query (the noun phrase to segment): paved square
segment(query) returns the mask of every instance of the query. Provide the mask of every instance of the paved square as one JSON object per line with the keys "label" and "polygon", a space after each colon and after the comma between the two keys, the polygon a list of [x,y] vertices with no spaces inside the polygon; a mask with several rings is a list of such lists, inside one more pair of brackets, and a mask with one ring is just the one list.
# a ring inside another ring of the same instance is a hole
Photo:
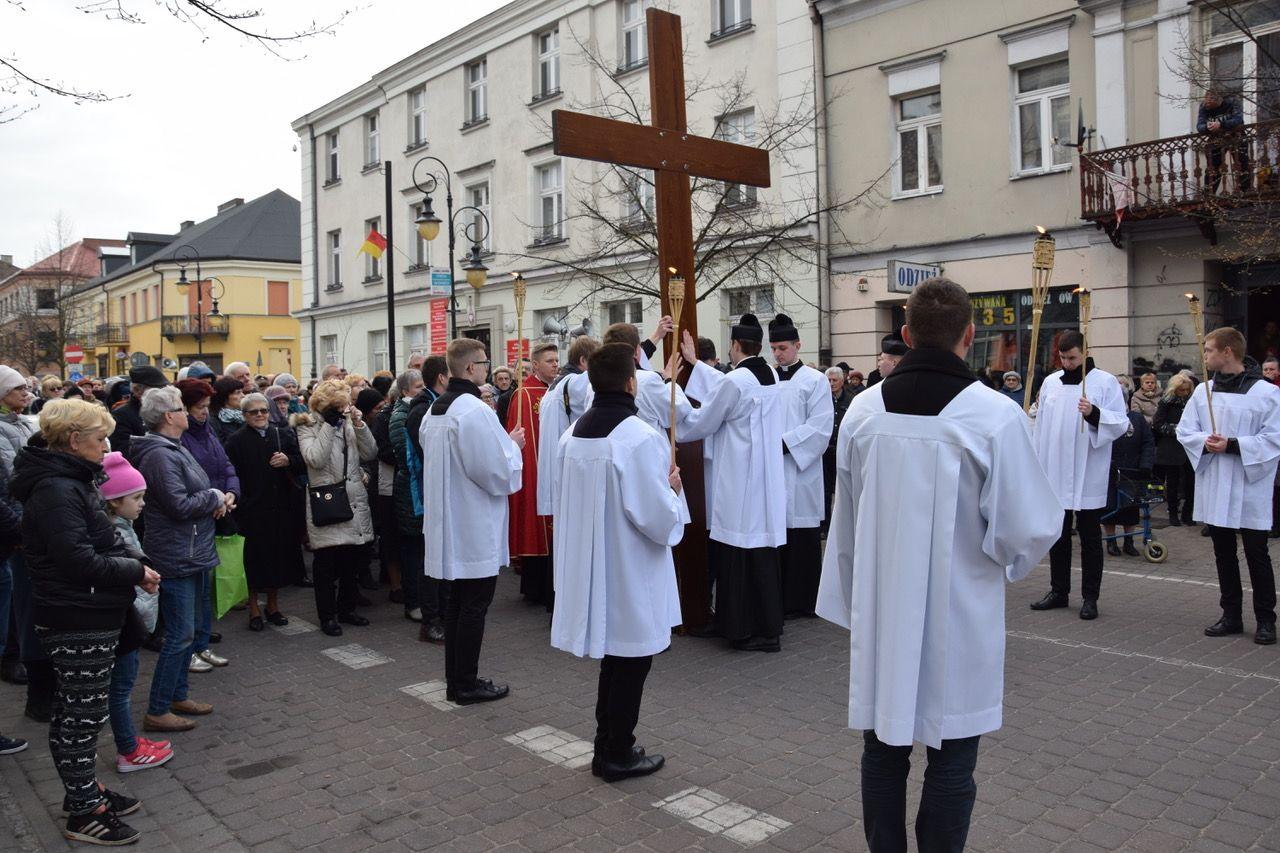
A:
{"label": "paved square", "polygon": [[389,663],[391,658],[377,651],[358,644],[353,643],[346,645],[323,650],[322,654],[352,669],[363,669]]}
{"label": "paved square", "polygon": [[[680,637],[653,663],[637,733],[640,745],[667,758],[666,768],[653,776],[607,785],[573,762],[588,761],[599,665],[549,648],[547,613],[518,599],[518,577],[503,573],[489,619],[480,673],[513,688],[504,701],[464,707],[443,704],[443,648],[417,641],[418,630],[382,592],[365,612],[373,625],[349,629],[336,648],[361,669],[333,665],[334,641],[318,631],[250,633],[246,614],[234,612],[218,623],[230,667],[191,676],[191,697],[216,707],[192,732],[172,736],[177,755],[164,767],[119,777],[109,731],[100,740],[101,779],[144,800],[144,809],[127,820],[145,833],[139,851],[491,851],[817,851],[864,850],[858,782],[860,735],[846,729],[848,636],[820,619],[788,621],[780,655],[735,654],[716,641]],[[1006,709],[1003,729],[984,737],[977,770],[978,798],[967,849],[981,853],[1100,853],[1104,851],[1231,853],[1280,849],[1280,648],[1254,646],[1249,637],[1205,638],[1201,631],[1219,615],[1210,544],[1195,527],[1159,530],[1171,553],[1166,564],[1107,557],[1098,621],[1082,622],[1073,609],[1034,613],[1026,606],[1048,588],[1046,567],[1007,589]],[[42,728],[21,718],[22,688],[0,682],[0,731],[32,740],[25,753],[0,757],[0,851],[71,850],[61,838],[60,792]],[[280,600],[291,621],[315,622],[310,590],[289,589]],[[134,696],[135,722],[140,722],[156,656],[146,651]],[[917,749],[909,791],[911,816],[918,801],[924,754]]]}

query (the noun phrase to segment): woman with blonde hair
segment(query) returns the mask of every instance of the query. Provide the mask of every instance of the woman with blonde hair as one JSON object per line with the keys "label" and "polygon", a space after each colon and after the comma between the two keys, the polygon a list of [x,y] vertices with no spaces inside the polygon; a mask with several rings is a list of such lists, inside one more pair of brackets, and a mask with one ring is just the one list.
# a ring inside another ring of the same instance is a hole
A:
{"label": "woman with blonde hair", "polygon": [[1156,474],[1165,482],[1165,498],[1172,526],[1191,525],[1194,499],[1194,474],[1183,448],[1176,436],[1176,430],[1194,386],[1194,380],[1181,371],[1169,379],[1152,420],[1152,428],[1156,438]]}
{"label": "woman with blonde hair", "polygon": [[1131,396],[1130,410],[1138,412],[1143,415],[1149,426],[1152,424],[1162,394],[1156,374],[1148,372],[1139,376],[1139,387]]}
{"label": "woman with blonde hair", "polygon": [[377,458],[377,444],[359,409],[352,405],[350,385],[344,380],[325,380],[317,385],[310,399],[310,412],[291,416],[308,476],[307,531],[314,552],[313,573],[316,607],[322,631],[332,637],[344,633],[339,623],[360,626],[369,625],[368,619],[354,612],[359,597],[356,584],[361,560],[369,558],[364,545],[373,539],[372,515],[360,465]]}

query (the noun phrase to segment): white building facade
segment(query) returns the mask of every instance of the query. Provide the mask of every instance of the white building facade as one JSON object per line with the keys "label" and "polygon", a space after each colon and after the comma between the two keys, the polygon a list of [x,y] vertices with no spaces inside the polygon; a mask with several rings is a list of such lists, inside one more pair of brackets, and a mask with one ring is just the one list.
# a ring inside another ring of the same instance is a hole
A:
{"label": "white building facade", "polygon": [[[652,211],[652,188],[640,177],[633,198],[611,186],[608,166],[556,156],[551,144],[551,110],[591,111],[612,99],[634,97],[647,118],[649,89],[644,12],[647,0],[518,0],[410,56],[292,123],[302,150],[302,248],[305,308],[295,314],[302,323],[302,372],[314,375],[330,362],[360,373],[402,369],[411,354],[441,352],[449,334],[443,315],[449,261],[446,223],[432,243],[419,239],[415,223],[424,197],[412,180],[440,170],[426,155],[447,163],[455,210],[469,205],[483,211],[492,227],[484,243],[488,282],[477,291],[466,284],[461,267],[471,243],[461,230],[479,218],[469,210],[457,215],[457,330],[486,342],[496,365],[514,354],[517,324],[510,281],[517,270],[529,284],[523,337],[536,340],[554,328],[565,346],[571,329],[588,322],[597,331],[614,321],[633,321],[648,333],[660,315],[654,295],[600,286],[599,270],[655,267],[651,257],[617,250],[618,241],[602,240],[600,233]],[[690,132],[768,146],[757,129],[776,126],[777,116],[815,114],[814,26],[805,0],[677,0],[665,7],[682,16]],[[772,264],[777,279],[728,280],[699,303],[699,329],[725,356],[730,321],[749,309],[766,321],[779,311],[791,315],[802,332],[806,360],[816,360],[826,332],[819,322],[823,300],[818,215],[805,216],[818,196],[817,124],[811,120],[771,157],[772,185],[766,189],[731,188],[725,196],[748,227],[756,206],[793,215]],[[372,228],[392,239],[392,249],[379,261],[357,252]],[[388,258],[394,264],[395,326],[388,329],[385,271]],[[385,161],[391,162],[391,228],[386,223]],[[435,213],[447,219],[443,185],[432,196]],[[725,91],[738,92],[732,113],[724,113]],[[396,365],[387,357],[394,341]]]}

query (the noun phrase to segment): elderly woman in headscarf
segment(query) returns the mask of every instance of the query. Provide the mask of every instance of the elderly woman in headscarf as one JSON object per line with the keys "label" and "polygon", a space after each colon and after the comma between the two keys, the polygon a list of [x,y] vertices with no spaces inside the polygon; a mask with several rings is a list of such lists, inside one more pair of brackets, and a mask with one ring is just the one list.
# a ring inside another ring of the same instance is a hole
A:
{"label": "elderly woman in headscarf", "polygon": [[264,396],[268,400],[269,416],[269,422],[274,426],[287,428],[288,424],[290,397],[289,392],[281,386],[273,385],[265,389]]}
{"label": "elderly woman in headscarf", "polygon": [[[244,496],[236,512],[239,530],[244,537],[244,566],[249,593],[249,629],[262,632],[267,621],[276,626],[288,625],[288,620],[280,611],[277,596],[279,588],[295,583],[302,577],[303,565],[300,543],[293,528],[279,522],[292,512],[296,487],[294,478],[302,475],[306,468],[293,430],[271,422],[271,404],[264,394],[252,393],[243,398],[242,409],[246,424],[228,439],[226,451],[244,489]],[[260,609],[259,596],[263,592],[267,597],[265,614]]]}
{"label": "elderly woman in headscarf", "polygon": [[301,387],[294,375],[287,373],[279,373],[274,379],[273,386],[285,389],[289,396],[288,411],[289,415],[304,413],[308,411],[307,406],[300,398]]}

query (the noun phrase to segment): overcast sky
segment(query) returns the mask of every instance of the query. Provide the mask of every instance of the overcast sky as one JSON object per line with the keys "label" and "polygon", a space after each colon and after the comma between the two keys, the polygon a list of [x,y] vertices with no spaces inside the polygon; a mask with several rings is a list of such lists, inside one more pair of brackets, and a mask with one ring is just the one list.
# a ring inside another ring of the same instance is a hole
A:
{"label": "overcast sky", "polygon": [[[299,60],[285,62],[215,23],[206,24],[204,33],[171,17],[156,0],[125,0],[125,5],[147,16],[142,26],[75,11],[92,0],[25,0],[26,12],[0,1],[0,57],[13,58],[26,74],[70,86],[130,97],[105,103],[80,105],[47,94],[38,98],[39,108],[0,127],[0,254],[11,254],[20,266],[36,261],[49,242],[54,218],[61,212],[75,237],[123,238],[128,231],[175,232],[183,219],[202,220],[215,214],[217,204],[235,197],[250,199],[278,187],[300,199],[300,155],[289,122],[370,78],[375,72],[503,5],[506,0],[309,0],[305,3],[253,0],[226,0],[225,8],[266,7],[265,25],[273,31],[292,30],[358,2],[362,4],[334,32],[285,49]],[[0,104],[13,103],[14,96],[0,94]]]}

